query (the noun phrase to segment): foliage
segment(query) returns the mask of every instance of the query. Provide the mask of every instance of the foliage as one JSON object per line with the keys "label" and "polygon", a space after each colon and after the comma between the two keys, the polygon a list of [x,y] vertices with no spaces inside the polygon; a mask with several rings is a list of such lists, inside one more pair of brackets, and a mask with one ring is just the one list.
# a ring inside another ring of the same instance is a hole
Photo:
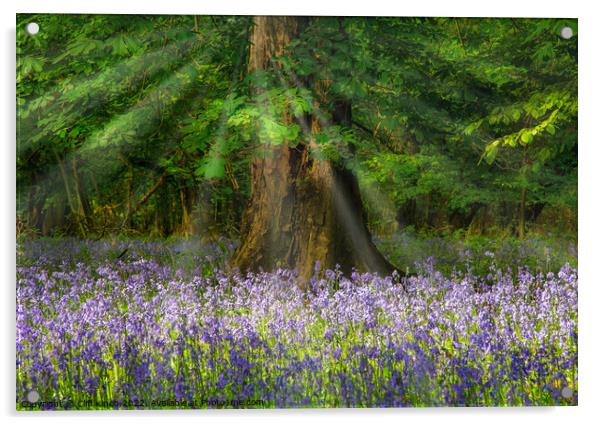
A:
{"label": "foliage", "polygon": [[521,270],[525,269],[534,274],[545,274],[560,269],[565,263],[577,268],[577,246],[574,241],[548,236],[533,236],[523,240],[511,237],[493,239],[476,235],[466,235],[461,232],[453,235],[435,236],[422,235],[406,230],[376,240],[377,246],[392,262],[400,267],[407,265],[411,273],[418,273],[424,263],[429,263],[445,276],[452,276],[457,273],[464,274],[473,274],[477,276],[487,276],[492,265],[517,277]]}
{"label": "foliage", "polygon": [[[225,163],[214,142],[227,135],[220,134],[218,123],[226,118],[222,100],[236,89],[240,79],[250,18],[231,17],[79,15],[18,15],[17,105],[18,109],[18,192],[20,213],[29,210],[30,225],[41,230],[71,226],[67,232],[80,235],[114,233],[132,228],[148,233],[152,217],[160,214],[163,221],[157,230],[163,233],[177,232],[184,218],[191,215],[194,204],[205,200],[204,208],[210,209],[227,195],[229,203],[235,201],[234,191],[240,189],[239,179],[246,162]],[[208,201],[205,194],[195,193],[202,178],[210,179],[214,187]],[[29,36],[24,29],[25,22],[36,21],[42,30],[35,36]],[[156,202],[146,202],[145,195],[160,180]],[[67,203],[69,219],[53,223],[48,217],[62,214]],[[223,175],[224,166],[236,187],[215,180]],[[169,206],[178,213],[166,218],[162,206]]]}
{"label": "foliage", "polygon": [[[566,41],[559,36],[561,27],[568,26],[577,34],[577,21],[556,19],[383,18],[317,18],[268,71],[246,73],[251,17],[174,16],[52,15],[18,15],[17,54],[18,161],[18,213],[29,226],[44,234],[60,233],[102,236],[109,233],[170,235],[215,231],[235,236],[249,190],[249,161],[269,144],[311,144],[313,155],[347,166],[359,176],[372,228],[383,230],[382,215],[387,213],[401,224],[432,231],[467,229],[479,214],[497,214],[501,221],[500,227],[522,235],[546,206],[568,209],[577,214],[577,35]],[[333,125],[333,114],[339,102],[352,103],[352,128]],[[303,120],[309,114],[320,118],[322,130],[314,135]],[[24,24],[36,20],[42,29],[35,37],[25,33]],[[370,199],[376,185],[381,197]]]}

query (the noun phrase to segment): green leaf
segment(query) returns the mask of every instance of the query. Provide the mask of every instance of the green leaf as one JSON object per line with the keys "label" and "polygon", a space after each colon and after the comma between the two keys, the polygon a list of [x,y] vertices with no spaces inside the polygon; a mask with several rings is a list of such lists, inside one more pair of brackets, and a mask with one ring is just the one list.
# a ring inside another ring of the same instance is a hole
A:
{"label": "green leaf", "polygon": [[521,141],[525,143],[523,144],[527,144],[530,143],[533,139],[533,134],[529,131],[523,131],[523,133],[521,135]]}
{"label": "green leaf", "polygon": [[203,173],[205,179],[222,179],[225,175],[225,159],[218,155],[213,155],[209,157],[209,158],[204,167]]}
{"label": "green leaf", "polygon": [[501,140],[497,140],[487,145],[487,146],[482,156],[481,155],[481,160],[484,159],[490,165],[495,161]]}

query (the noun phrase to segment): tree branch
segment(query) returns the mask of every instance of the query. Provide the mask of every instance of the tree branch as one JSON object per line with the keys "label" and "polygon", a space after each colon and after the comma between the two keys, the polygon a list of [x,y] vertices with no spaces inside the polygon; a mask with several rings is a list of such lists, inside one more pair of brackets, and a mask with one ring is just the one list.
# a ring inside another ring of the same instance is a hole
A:
{"label": "tree branch", "polygon": [[163,183],[168,174],[167,170],[160,175],[158,179],[155,183],[149,190],[148,192],[143,195],[143,196],[132,210],[130,215],[133,215],[159,188]]}
{"label": "tree branch", "polygon": [[380,143],[393,153],[399,153],[392,146],[391,148],[390,142],[384,140],[380,137],[372,130],[361,123],[355,120],[352,120],[352,125],[353,125],[364,131],[369,134],[373,137],[377,139]]}

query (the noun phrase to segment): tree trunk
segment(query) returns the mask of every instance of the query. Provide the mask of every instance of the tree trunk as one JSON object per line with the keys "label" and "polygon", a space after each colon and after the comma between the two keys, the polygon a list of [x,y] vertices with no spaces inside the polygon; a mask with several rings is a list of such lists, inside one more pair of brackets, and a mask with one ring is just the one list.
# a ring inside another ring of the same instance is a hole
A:
{"label": "tree trunk", "polygon": [[[252,179],[251,198],[243,218],[241,230],[241,244],[233,256],[232,265],[243,270],[262,270],[269,271],[281,267],[296,269],[302,282],[310,278],[318,261],[323,268],[333,268],[338,264],[346,274],[353,268],[389,275],[395,268],[376,250],[367,228],[357,180],[349,170],[338,167],[326,160],[317,159],[309,153],[316,144],[302,144],[291,148],[285,143],[278,146],[266,144],[263,153],[252,160]],[[308,23],[308,18],[292,17],[255,17],[250,51],[249,72],[271,67],[270,59],[283,53],[287,44],[301,33]],[[350,103],[338,102],[333,113],[333,124],[351,124]],[[304,128],[313,134],[317,133],[323,124],[314,117],[309,117]],[[289,123],[293,120],[291,116],[283,116],[282,120]]]}
{"label": "tree trunk", "polygon": [[517,235],[519,239],[525,239],[526,203],[526,193],[527,195],[526,181],[527,177],[526,177],[528,161],[527,150],[527,146],[523,151],[523,158],[521,170],[521,174],[522,178],[521,181],[523,186],[521,189],[520,199],[518,212],[518,216]]}
{"label": "tree trunk", "polygon": [[85,237],[87,233],[84,227],[81,214],[81,209],[76,205],[72,195],[70,186],[69,179],[64,161],[60,158],[55,151],[55,157],[56,157],[60,172],[63,182],[68,203],[71,214],[79,231],[81,237]]}
{"label": "tree trunk", "polygon": [[37,173],[33,173],[28,193],[28,213],[27,224],[30,229],[34,229],[40,231],[42,230],[44,201],[43,197],[39,195],[40,188],[38,184],[39,179]]}
{"label": "tree trunk", "polygon": [[194,204],[193,193],[188,187],[184,187],[179,189],[180,202],[182,214],[178,232],[180,236],[182,236],[186,238],[191,236],[193,233],[193,228],[192,205]]}
{"label": "tree trunk", "polygon": [[521,195],[518,214],[518,218],[517,235],[519,239],[525,239],[525,224],[526,218],[525,220],[526,212],[526,188],[521,188]]}
{"label": "tree trunk", "polygon": [[91,210],[90,204],[87,197],[80,174],[78,170],[78,161],[74,155],[72,158],[72,168],[75,194],[77,201],[78,214],[81,220],[85,223],[87,228],[91,227],[90,226]]}

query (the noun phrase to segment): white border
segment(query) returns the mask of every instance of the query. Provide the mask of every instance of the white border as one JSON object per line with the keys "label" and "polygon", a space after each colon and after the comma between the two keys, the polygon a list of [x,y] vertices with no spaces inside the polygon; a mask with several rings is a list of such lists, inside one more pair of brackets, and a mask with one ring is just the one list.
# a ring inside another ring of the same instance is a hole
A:
{"label": "white border", "polygon": [[435,1],[431,0],[411,1],[372,0],[368,1],[318,0],[285,1],[279,0],[202,0],[192,1],[188,0],[144,1],[105,0],[97,2],[79,2],[75,0],[43,1],[25,0],[19,2],[17,8],[18,12],[77,13],[187,14],[282,15],[333,15],[356,16],[473,16],[516,17],[578,17],[583,7],[576,1],[571,2],[555,0],[542,1],[506,0],[502,2],[454,1]]}
{"label": "white border", "polygon": [[[599,263],[600,219],[602,152],[600,148],[602,129],[601,123],[600,54],[602,18],[595,5],[596,1],[540,1],[506,0],[498,2],[458,0],[385,1],[265,0],[173,0],[149,1],[103,0],[94,2],[78,0],[22,0],[13,5],[2,2],[2,80],[3,96],[0,102],[1,129],[3,137],[0,142],[2,219],[0,239],[2,265],[3,333],[1,400],[3,414],[9,421],[75,423],[84,420],[91,423],[124,422],[133,419],[162,423],[172,417],[177,421],[258,424],[276,423],[281,424],[343,421],[351,423],[364,423],[368,421],[438,423],[459,422],[463,424],[554,423],[567,424],[587,422],[602,417],[599,409],[602,381],[598,364],[602,361],[599,324],[602,299]],[[579,271],[580,275],[579,302],[580,337],[579,342],[579,406],[568,408],[396,409],[248,411],[118,412],[84,412],[36,414],[15,413],[14,370],[15,353],[14,342],[14,305],[15,141],[15,12],[78,13],[186,14],[236,14],[382,16],[481,16],[504,17],[579,17]]]}

